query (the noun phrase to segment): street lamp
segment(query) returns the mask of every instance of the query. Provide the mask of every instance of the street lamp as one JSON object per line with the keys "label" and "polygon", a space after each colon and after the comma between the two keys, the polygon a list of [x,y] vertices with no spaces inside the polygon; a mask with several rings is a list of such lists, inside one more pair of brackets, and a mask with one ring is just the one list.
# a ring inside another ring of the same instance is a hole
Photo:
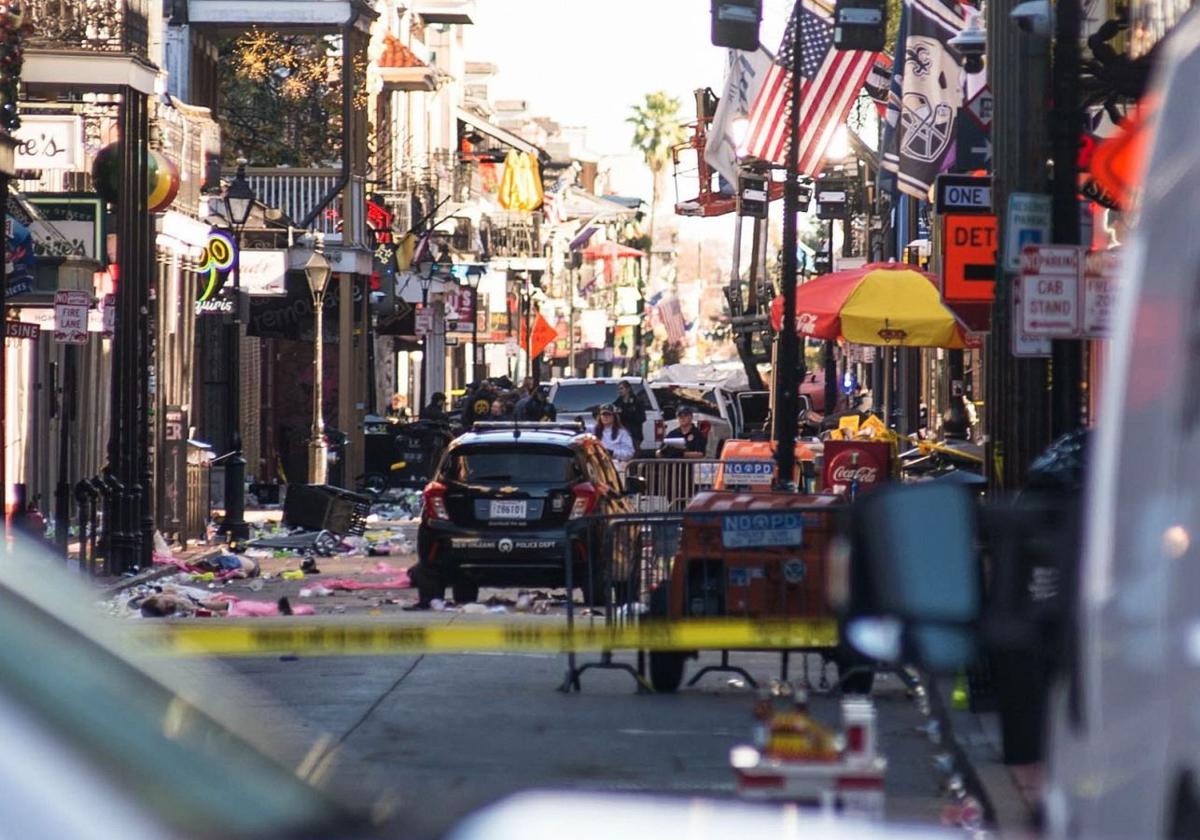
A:
{"label": "street lamp", "polygon": [[325,293],[332,273],[330,262],[320,253],[314,252],[305,264],[304,269],[313,300],[314,320],[313,392],[311,439],[309,447],[309,484],[326,484],[327,450],[323,429],[324,425],[322,415],[323,369],[323,310]]}
{"label": "street lamp", "polygon": [[239,159],[236,176],[223,197],[225,216],[233,231],[237,250],[233,271],[233,312],[228,326],[229,390],[227,401],[227,413],[230,438],[230,451],[225,463],[225,517],[222,529],[227,534],[227,541],[232,545],[249,537],[249,528],[244,518],[246,461],[242,451],[242,440],[240,428],[241,365],[240,350],[241,325],[240,302],[240,272],[243,230],[249,218],[255,199],[255,194],[245,176],[246,159]]}
{"label": "street lamp", "polygon": [[472,291],[472,378],[474,382],[480,382],[480,355],[478,343],[478,288],[482,275],[482,271],[473,266],[467,270],[466,280],[467,284]]}

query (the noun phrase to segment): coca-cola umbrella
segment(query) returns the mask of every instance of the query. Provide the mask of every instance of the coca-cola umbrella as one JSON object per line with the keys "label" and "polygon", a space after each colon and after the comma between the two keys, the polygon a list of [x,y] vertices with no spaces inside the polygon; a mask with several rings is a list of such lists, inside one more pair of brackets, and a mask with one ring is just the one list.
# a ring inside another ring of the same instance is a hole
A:
{"label": "coca-cola umbrella", "polygon": [[[797,332],[803,337],[834,340],[841,338],[860,345],[959,348],[968,346],[965,327],[942,301],[932,276],[905,264],[895,263],[874,263],[858,268],[826,274],[796,288]],[[776,331],[781,328],[783,297],[777,297],[771,304],[771,322]]]}

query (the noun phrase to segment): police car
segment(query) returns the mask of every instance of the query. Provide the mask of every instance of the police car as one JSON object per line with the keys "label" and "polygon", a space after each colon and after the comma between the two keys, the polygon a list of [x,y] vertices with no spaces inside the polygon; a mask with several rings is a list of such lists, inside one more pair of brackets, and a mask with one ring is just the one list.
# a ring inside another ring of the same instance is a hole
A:
{"label": "police car", "polygon": [[[450,443],[424,493],[423,512],[418,531],[418,564],[412,572],[422,605],[443,597],[450,586],[456,603],[475,601],[480,587],[564,586],[568,528],[574,520],[591,516],[631,513],[635,511],[623,478],[598,440],[572,423],[483,423]],[[599,544],[577,528],[572,531],[573,574],[590,603],[602,603],[605,595],[602,587],[605,557],[588,564],[587,544]]]}

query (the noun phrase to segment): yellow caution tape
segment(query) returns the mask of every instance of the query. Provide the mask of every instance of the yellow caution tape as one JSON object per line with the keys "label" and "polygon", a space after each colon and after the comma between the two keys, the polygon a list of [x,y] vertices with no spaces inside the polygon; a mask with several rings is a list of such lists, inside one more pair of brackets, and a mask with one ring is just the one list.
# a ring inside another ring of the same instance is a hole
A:
{"label": "yellow caution tape", "polygon": [[174,623],[143,625],[132,633],[145,650],[158,655],[188,656],[193,655],[240,656],[303,654],[327,656],[481,652],[529,652],[556,653],[616,650],[688,651],[701,650],[830,648],[838,644],[837,624],[833,619],[804,621],[689,620],[672,622],[652,622],[614,627],[578,625],[572,630],[564,624],[534,623],[465,622],[452,624],[417,624],[386,622],[324,622],[308,619],[303,622],[259,621],[251,624],[217,619],[210,624]]}

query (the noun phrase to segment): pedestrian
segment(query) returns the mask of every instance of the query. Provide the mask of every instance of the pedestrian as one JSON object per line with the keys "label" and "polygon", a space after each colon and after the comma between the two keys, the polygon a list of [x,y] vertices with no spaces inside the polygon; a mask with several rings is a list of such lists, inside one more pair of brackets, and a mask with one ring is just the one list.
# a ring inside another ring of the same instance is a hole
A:
{"label": "pedestrian", "polygon": [[464,430],[470,430],[477,421],[488,419],[491,415],[491,408],[495,393],[495,387],[486,380],[477,384],[473,390],[464,400],[462,412],[462,423]]}
{"label": "pedestrian", "polygon": [[628,431],[622,426],[620,418],[613,405],[602,405],[599,410],[598,424],[595,433],[601,444],[609,453],[617,464],[619,469],[623,469],[624,463],[632,459],[635,451],[632,439]]}
{"label": "pedestrian", "polygon": [[641,449],[644,436],[644,424],[646,420],[646,407],[642,400],[635,392],[632,385],[629,381],[623,380],[618,384],[618,395],[614,405],[614,409],[620,418],[622,425],[628,432],[634,444],[636,451]]}
{"label": "pedestrian", "polygon": [[543,422],[556,420],[556,408],[546,400],[546,395],[539,389],[535,387],[517,402],[514,412],[517,420],[528,422]]}
{"label": "pedestrian", "polygon": [[391,398],[386,412],[386,416],[393,421],[406,421],[409,417],[406,397],[400,393],[395,393]]}
{"label": "pedestrian", "polygon": [[679,426],[665,435],[663,447],[658,451],[658,457],[669,458],[675,458],[679,457],[695,459],[705,457],[707,449],[707,439],[704,433],[694,424],[692,409],[685,405],[678,408],[676,415]]}
{"label": "pedestrian", "polygon": [[421,412],[420,419],[441,422],[447,422],[449,419],[445,409],[446,399],[445,394],[441,392],[435,392],[431,397],[430,401]]}

